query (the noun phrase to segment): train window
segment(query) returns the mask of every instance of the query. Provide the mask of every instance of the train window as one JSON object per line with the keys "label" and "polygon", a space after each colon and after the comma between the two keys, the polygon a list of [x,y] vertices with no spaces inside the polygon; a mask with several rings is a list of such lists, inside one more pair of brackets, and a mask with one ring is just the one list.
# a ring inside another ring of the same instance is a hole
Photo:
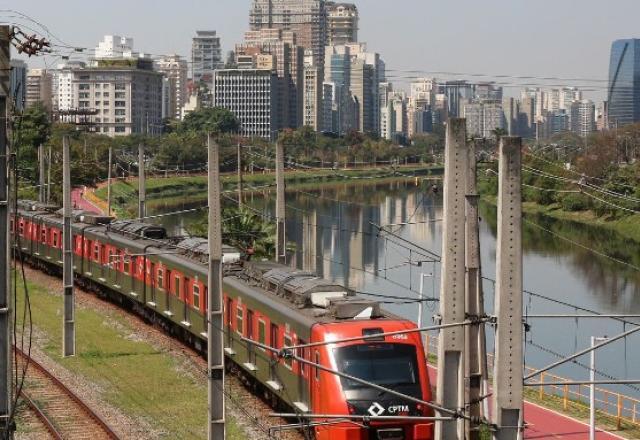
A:
{"label": "train window", "polygon": [[19,235],[24,235],[25,226],[24,225],[24,221],[20,221],[19,224]]}
{"label": "train window", "polygon": [[271,323],[270,334],[270,347],[277,349],[279,348],[279,329],[276,323]]}
{"label": "train window", "polygon": [[[316,365],[320,365],[320,354],[318,350],[316,350],[315,353],[315,357],[314,362]],[[317,366],[314,368],[315,372],[315,379],[318,380],[319,380],[320,376],[320,370]]]}
{"label": "train window", "polygon": [[123,273],[128,274],[130,273],[130,269],[131,257],[128,255],[123,253]]}
{"label": "train window", "polygon": [[[308,366],[304,363],[298,362],[298,364],[300,372],[303,377],[307,377],[307,370]],[[303,359],[306,359],[306,353],[308,349],[302,348],[297,348],[296,351],[296,356]],[[297,341],[297,345],[306,345],[306,341],[300,339]]]}
{"label": "train window", "polygon": [[[334,350],[338,370],[349,375],[383,386],[402,385],[414,385],[418,383],[418,368],[416,350],[415,346],[403,344],[377,343],[373,344],[361,344],[338,348]],[[343,389],[348,390],[363,387],[360,383],[342,377],[341,381]]]}
{"label": "train window", "polygon": [[163,278],[164,273],[162,268],[159,268],[157,272],[157,286],[159,289],[163,289],[164,288],[163,281],[164,281]]}
{"label": "train window", "polygon": [[41,229],[41,242],[44,244],[46,244],[47,239],[46,241],[47,234],[46,227],[43,226]]}
{"label": "train window", "polygon": [[[284,348],[289,347],[293,345],[292,337],[289,335],[285,334],[284,337]],[[292,369],[293,367],[293,362],[291,358],[285,358],[284,361],[285,367],[289,368],[287,369]]]}
{"label": "train window", "polygon": [[174,293],[177,298],[180,298],[180,280],[181,282],[179,275],[176,275],[174,278]]}
{"label": "train window", "polygon": [[199,310],[200,308],[200,288],[198,284],[199,283],[194,283],[193,286],[193,306],[194,308]]}
{"label": "train window", "polygon": [[58,234],[54,231],[52,234],[52,246],[55,248],[59,247],[58,246]]}
{"label": "train window", "polygon": [[98,242],[96,242],[94,243],[93,252],[93,260],[97,262],[99,262],[99,256],[100,246]]}
{"label": "train window", "polygon": [[[258,342],[263,345],[266,344],[266,324],[264,320],[260,319],[258,321]],[[264,348],[260,347],[263,351],[264,351]]]}
{"label": "train window", "polygon": [[106,264],[108,268],[113,269],[113,268],[116,263],[115,259],[114,258],[114,251],[111,249],[109,249],[108,254],[108,259],[106,263]]}
{"label": "train window", "polygon": [[243,323],[244,311],[241,304],[237,304],[236,319],[236,331],[241,335],[243,335],[244,331]]}

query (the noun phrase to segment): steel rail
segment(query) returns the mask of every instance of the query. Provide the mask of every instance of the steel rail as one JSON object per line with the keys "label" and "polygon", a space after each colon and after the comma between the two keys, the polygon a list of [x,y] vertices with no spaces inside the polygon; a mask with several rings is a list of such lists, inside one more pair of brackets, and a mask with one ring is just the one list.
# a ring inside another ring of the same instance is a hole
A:
{"label": "steel rail", "polygon": [[42,410],[28,394],[22,389],[21,394],[22,398],[26,401],[27,405],[35,412],[36,416],[44,425],[46,430],[57,440],[64,440],[64,438],[60,432],[56,429],[53,423],[46,415]]}
{"label": "steel rail", "polygon": [[99,425],[100,427],[109,438],[115,440],[119,440],[119,437],[99,415],[93,410],[72,391],[58,379],[54,376],[40,364],[17,347],[13,346],[17,354],[26,360],[28,359],[30,367],[31,366],[42,374],[56,386],[74,402],[79,406],[81,410]]}

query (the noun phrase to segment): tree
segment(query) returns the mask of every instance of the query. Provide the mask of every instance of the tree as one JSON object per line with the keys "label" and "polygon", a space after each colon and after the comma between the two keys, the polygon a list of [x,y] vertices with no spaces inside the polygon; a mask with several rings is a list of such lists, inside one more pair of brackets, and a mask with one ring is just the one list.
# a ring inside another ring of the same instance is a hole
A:
{"label": "tree", "polygon": [[240,125],[235,115],[228,110],[220,107],[207,108],[189,113],[178,127],[178,132],[184,133],[189,132],[203,133],[207,132],[220,133],[230,133],[238,130]]}
{"label": "tree", "polygon": [[13,139],[17,147],[17,160],[20,169],[27,170],[27,176],[24,172],[21,177],[26,177],[31,179],[35,179],[37,174],[37,153],[38,147],[46,142],[51,132],[51,126],[48,113],[40,103],[27,108],[21,115],[13,120],[12,128],[14,133]]}

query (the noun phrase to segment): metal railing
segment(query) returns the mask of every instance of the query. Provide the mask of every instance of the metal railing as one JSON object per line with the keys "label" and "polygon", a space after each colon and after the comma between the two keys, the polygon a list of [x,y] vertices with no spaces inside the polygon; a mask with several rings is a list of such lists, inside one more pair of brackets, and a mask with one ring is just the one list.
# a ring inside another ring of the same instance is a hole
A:
{"label": "metal railing", "polygon": [[[640,427],[640,400],[626,395],[602,388],[595,387],[595,399],[597,411],[602,415],[615,421],[616,427],[620,431],[623,422]],[[540,374],[538,379],[540,383],[548,382],[553,384],[536,387],[537,396],[541,401],[547,396],[553,396],[559,399],[563,410],[568,411],[572,409],[589,410],[590,385],[557,385],[558,382],[571,382],[569,379],[545,372]],[[425,348],[427,356],[437,356],[438,340],[437,336],[425,335]],[[492,372],[493,356],[488,354],[489,372]],[[525,366],[525,374],[536,372],[535,368]]]}

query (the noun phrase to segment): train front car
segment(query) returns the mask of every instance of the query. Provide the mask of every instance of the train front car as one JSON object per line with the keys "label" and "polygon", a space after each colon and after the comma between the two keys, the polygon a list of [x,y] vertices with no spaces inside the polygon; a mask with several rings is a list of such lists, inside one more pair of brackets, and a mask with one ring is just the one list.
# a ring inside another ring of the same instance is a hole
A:
{"label": "train front car", "polygon": [[[351,340],[312,347],[316,362],[327,368],[424,401],[431,401],[431,390],[421,336],[419,332],[379,336],[364,340],[352,340],[359,337],[416,329],[415,324],[405,320],[386,319],[345,321],[314,326],[312,341],[322,342]],[[316,389],[312,392],[314,413],[318,415],[339,415],[362,416],[367,418],[354,417],[350,422],[333,423],[316,427],[317,440],[431,440],[433,436],[433,422],[414,418],[434,416],[432,410],[427,406],[330,372],[316,369],[313,385]],[[319,418],[314,422],[337,422],[333,420]]]}

